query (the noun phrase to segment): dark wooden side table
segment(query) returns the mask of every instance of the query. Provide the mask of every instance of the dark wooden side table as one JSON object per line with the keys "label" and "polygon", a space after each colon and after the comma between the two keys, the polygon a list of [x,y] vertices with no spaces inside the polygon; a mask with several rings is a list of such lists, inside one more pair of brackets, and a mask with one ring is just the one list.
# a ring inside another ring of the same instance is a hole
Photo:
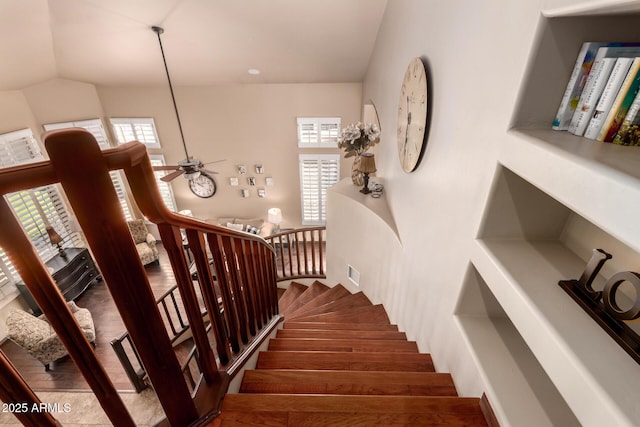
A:
{"label": "dark wooden side table", "polygon": [[[66,301],[72,301],[79,297],[91,284],[102,279],[101,275],[96,266],[87,248],[65,248],[66,258],[64,258],[59,254],[50,259],[45,263]],[[22,281],[16,284],[21,295],[27,304],[33,311],[34,315],[42,314],[40,308],[34,300],[27,287]]]}

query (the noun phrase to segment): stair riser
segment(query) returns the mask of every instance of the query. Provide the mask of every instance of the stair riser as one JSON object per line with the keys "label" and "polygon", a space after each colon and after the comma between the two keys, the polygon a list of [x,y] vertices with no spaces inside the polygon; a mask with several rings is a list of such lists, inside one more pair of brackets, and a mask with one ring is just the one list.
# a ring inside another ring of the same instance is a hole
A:
{"label": "stair riser", "polygon": [[434,372],[434,367],[430,356],[426,354],[402,353],[338,353],[316,352],[312,353],[302,352],[278,352],[268,351],[259,353],[257,369],[305,369],[328,370],[363,371],[397,371]]}
{"label": "stair riser", "polygon": [[387,341],[371,340],[312,340],[275,338],[270,341],[268,350],[279,351],[307,351],[362,352],[408,352],[417,353],[417,345],[413,342],[386,340]]}
{"label": "stair riser", "polygon": [[307,330],[283,329],[278,331],[277,338],[304,338],[309,339],[313,338],[322,339],[363,339],[386,340],[397,340],[406,341],[406,333],[388,331],[352,331],[344,330],[340,331],[336,330],[330,330],[326,331],[320,330]]}

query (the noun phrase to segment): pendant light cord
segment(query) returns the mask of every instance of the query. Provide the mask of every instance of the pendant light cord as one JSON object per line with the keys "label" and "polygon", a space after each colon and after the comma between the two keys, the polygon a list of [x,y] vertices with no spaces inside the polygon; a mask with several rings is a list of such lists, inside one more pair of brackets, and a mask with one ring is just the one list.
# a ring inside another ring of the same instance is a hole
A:
{"label": "pendant light cord", "polygon": [[153,26],[152,29],[157,35],[160,48],[165,69],[170,91],[173,104],[176,116],[180,134],[186,157],[186,160],[189,161],[190,159],[184,137],[183,130],[179,114],[172,84],[169,72],[161,39],[161,35],[164,31],[162,27]]}

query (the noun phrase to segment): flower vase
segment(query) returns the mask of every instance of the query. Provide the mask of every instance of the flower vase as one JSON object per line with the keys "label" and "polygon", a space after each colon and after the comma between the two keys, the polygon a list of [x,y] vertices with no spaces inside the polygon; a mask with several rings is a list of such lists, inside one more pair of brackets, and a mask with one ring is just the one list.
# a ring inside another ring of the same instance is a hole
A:
{"label": "flower vase", "polygon": [[360,171],[361,157],[359,154],[356,154],[352,167],[352,180],[354,185],[359,186],[363,186],[364,182],[364,180],[363,173]]}

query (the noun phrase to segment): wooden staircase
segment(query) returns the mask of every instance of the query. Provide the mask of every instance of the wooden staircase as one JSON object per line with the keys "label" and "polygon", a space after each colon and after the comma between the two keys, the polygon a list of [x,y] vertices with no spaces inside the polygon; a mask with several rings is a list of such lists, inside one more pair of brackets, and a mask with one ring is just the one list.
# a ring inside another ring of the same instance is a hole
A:
{"label": "wooden staircase", "polygon": [[488,426],[487,422],[479,398],[458,398],[451,374],[435,372],[430,355],[419,353],[415,342],[408,341],[405,334],[392,325],[381,305],[374,305],[361,293],[352,294],[340,285],[330,288],[316,281],[308,287],[293,282],[279,300],[280,313],[286,317],[283,327],[269,343],[268,350],[259,353],[256,369],[245,371],[239,394],[227,394],[223,401],[220,416],[210,422],[209,426],[350,426],[405,425]]}

